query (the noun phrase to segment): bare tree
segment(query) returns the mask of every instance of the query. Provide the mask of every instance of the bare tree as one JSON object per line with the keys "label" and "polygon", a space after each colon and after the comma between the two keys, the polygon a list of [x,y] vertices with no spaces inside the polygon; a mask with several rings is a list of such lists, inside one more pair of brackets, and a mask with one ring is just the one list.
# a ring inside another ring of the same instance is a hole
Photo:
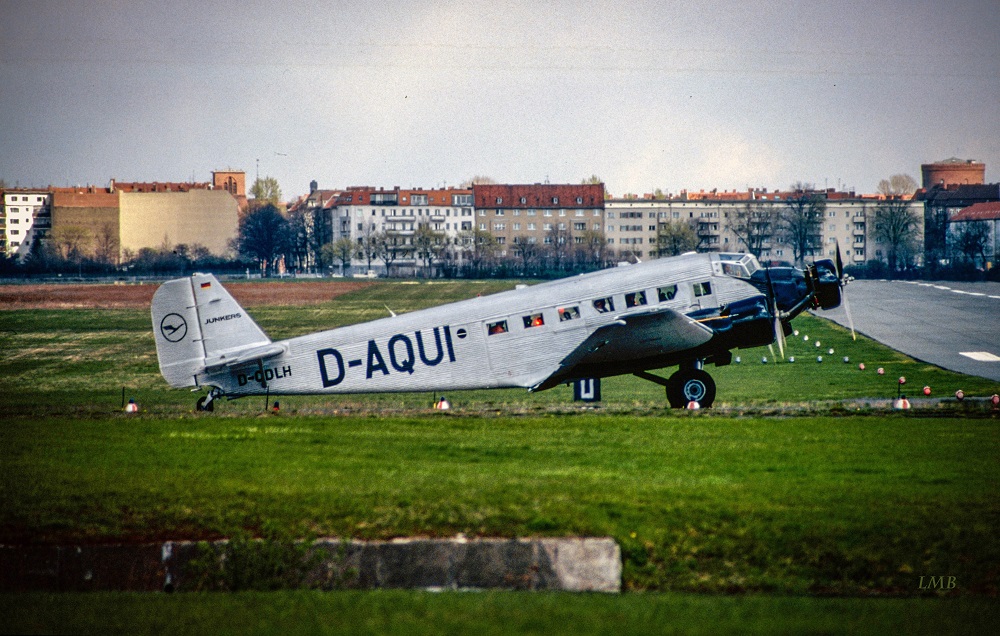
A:
{"label": "bare tree", "polygon": [[95,238],[95,260],[100,263],[107,265],[118,265],[119,261],[119,240],[114,226],[110,223],[105,223],[99,229]]}
{"label": "bare tree", "polygon": [[990,225],[984,221],[976,221],[974,222],[959,222],[952,225],[955,229],[952,235],[952,245],[954,249],[962,254],[977,268],[984,268],[988,259],[987,253],[990,237]]}
{"label": "bare tree", "polygon": [[490,177],[482,175],[475,175],[461,184],[460,188],[466,189],[470,188],[474,185],[492,185],[497,183],[497,181]]}
{"label": "bare tree", "polygon": [[727,223],[727,227],[745,247],[748,252],[759,258],[763,255],[764,251],[769,249],[770,242],[776,233],[778,224],[778,212],[774,204],[769,201],[750,201],[733,211]]}
{"label": "bare tree", "polygon": [[377,256],[383,261],[386,271],[386,276],[391,276],[394,264],[409,251],[409,246],[406,245],[406,237],[401,235],[397,232],[384,229],[377,232],[373,238],[376,249]]}
{"label": "bare tree", "polygon": [[381,244],[380,243],[381,238],[374,222],[369,222],[362,225],[359,231],[358,246],[359,254],[366,262],[367,267],[366,271],[371,271],[372,267],[372,262],[379,258]]}
{"label": "bare tree", "polygon": [[792,194],[785,198],[779,217],[778,233],[782,241],[791,246],[795,265],[803,266],[805,257],[820,248],[822,220],[826,209],[826,199],[824,195],[815,191],[813,185],[799,182],[791,186]]}
{"label": "bare tree", "polygon": [[917,189],[918,185],[915,179],[909,175],[903,174],[895,174],[888,179],[884,179],[879,182],[877,190],[879,193],[889,197],[894,197],[907,196],[913,194]]}
{"label": "bare tree", "polygon": [[481,274],[486,265],[495,257],[498,247],[495,237],[486,230],[473,229],[460,232],[458,237],[461,254],[468,270],[475,275]]}
{"label": "bare tree", "polygon": [[890,272],[898,271],[909,262],[916,251],[917,243],[917,234],[920,223],[920,218],[908,199],[895,196],[877,202],[874,209],[874,228],[872,235],[876,242],[886,245],[887,262]]}
{"label": "bare tree", "polygon": [[547,231],[545,237],[549,259],[553,269],[557,271],[563,271],[571,254],[572,244],[571,236],[568,230],[559,228],[557,225],[553,224],[551,229]]}
{"label": "bare tree", "polygon": [[53,243],[55,246],[59,257],[67,261],[78,262],[83,260],[85,248],[90,241],[90,235],[83,227],[69,225],[60,227],[53,232]]}
{"label": "bare tree", "polygon": [[434,278],[433,263],[439,258],[441,251],[445,248],[444,239],[444,233],[434,231],[428,222],[423,222],[418,225],[414,233],[413,240],[413,245],[415,257],[423,262],[424,271],[427,278]]}
{"label": "bare tree", "polygon": [[310,269],[320,264],[322,258],[321,249],[324,244],[330,241],[329,215],[323,214],[322,207],[308,208],[302,206],[288,213],[289,229],[288,257],[299,268]]}
{"label": "bare tree", "polygon": [[602,232],[592,229],[586,229],[574,240],[580,239],[577,245],[578,251],[583,256],[582,260],[582,264],[587,267],[594,267],[599,268],[603,267],[608,258],[607,240]]}
{"label": "bare tree", "polygon": [[542,247],[537,243],[535,236],[525,235],[520,235],[513,238],[514,247],[513,252],[519,261],[521,276],[528,276],[538,264],[542,253]]}

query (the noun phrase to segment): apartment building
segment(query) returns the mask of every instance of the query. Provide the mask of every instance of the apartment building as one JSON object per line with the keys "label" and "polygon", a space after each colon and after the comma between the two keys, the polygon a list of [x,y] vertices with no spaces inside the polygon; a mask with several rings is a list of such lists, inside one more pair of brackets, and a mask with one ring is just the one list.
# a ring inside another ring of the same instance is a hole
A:
{"label": "apartment building", "polygon": [[[330,209],[334,241],[345,236],[361,245],[373,236],[384,234],[390,243],[393,273],[399,275],[413,274],[418,265],[414,238],[420,226],[425,225],[435,233],[443,235],[439,239],[443,245],[455,242],[461,232],[472,230],[474,218],[471,189],[455,188],[425,189],[379,188],[363,186],[352,186],[340,192]],[[367,268],[368,262],[364,257],[353,260],[352,265],[356,268]],[[381,258],[378,266],[373,262],[373,268],[384,272],[388,265]]]}
{"label": "apartment building", "polygon": [[51,234],[51,195],[48,190],[15,188],[2,190],[2,206],[0,206],[0,252],[6,257],[24,259],[30,251],[34,238],[45,239]]}
{"label": "apartment building", "polygon": [[583,246],[595,238],[604,236],[604,213],[605,205],[603,184],[542,184],[520,185],[478,184],[473,186],[473,199],[475,207],[475,226],[477,230],[489,232],[496,240],[501,258],[518,252],[518,245],[541,245],[555,247]]}
{"label": "apartment building", "polygon": [[[44,237],[52,240],[57,248],[76,251],[88,258],[115,264],[145,248],[157,249],[181,244],[202,246],[215,255],[222,256],[228,253],[231,240],[237,236],[239,211],[246,201],[244,176],[238,171],[213,172],[213,182],[117,182],[112,179],[107,187],[90,186],[65,188],[50,187],[33,195],[46,198],[46,203],[35,214],[35,228],[45,229]],[[31,248],[22,241],[18,248],[22,257]],[[15,224],[25,227],[20,217]],[[20,210],[21,204],[8,206]]]}
{"label": "apartment building", "polygon": [[605,202],[605,236],[608,249],[614,251],[621,260],[628,260],[633,257],[640,259],[656,258],[659,254],[658,240],[660,224],[681,219],[682,210],[672,205],[671,201],[650,198],[646,199],[611,199]]}
{"label": "apartment building", "polygon": [[[804,254],[805,258],[835,258],[838,243],[846,264],[859,264],[881,255],[881,246],[870,237],[875,207],[882,197],[837,191],[833,189],[802,193],[749,189],[745,191],[686,191],[657,199],[649,195],[643,199],[631,198],[609,200],[606,205],[608,247],[615,247],[620,257],[654,258],[658,256],[657,231],[664,223],[677,222],[689,223],[697,238],[699,251],[746,251],[752,248],[745,243],[749,232],[741,230],[740,225],[754,213],[759,217],[754,246],[762,260],[792,262],[795,258],[794,249],[784,238],[780,217],[805,196],[820,198],[822,211],[810,241],[812,248]],[[919,209],[919,203],[913,202],[914,210]]]}

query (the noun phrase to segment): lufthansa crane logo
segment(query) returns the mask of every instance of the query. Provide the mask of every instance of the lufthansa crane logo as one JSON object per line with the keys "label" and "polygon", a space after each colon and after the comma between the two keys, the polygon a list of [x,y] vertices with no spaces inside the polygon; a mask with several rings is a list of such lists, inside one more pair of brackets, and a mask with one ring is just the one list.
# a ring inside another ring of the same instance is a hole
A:
{"label": "lufthansa crane logo", "polygon": [[166,340],[170,342],[179,342],[186,336],[187,330],[187,323],[183,316],[176,313],[169,313],[161,320],[160,329],[161,333]]}

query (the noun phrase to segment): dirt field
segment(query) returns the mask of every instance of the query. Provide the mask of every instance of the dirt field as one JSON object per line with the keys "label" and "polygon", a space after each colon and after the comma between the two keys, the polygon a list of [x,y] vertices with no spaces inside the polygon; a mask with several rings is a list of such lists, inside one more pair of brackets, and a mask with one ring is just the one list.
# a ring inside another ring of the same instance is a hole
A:
{"label": "dirt field", "polygon": [[[0,285],[0,310],[27,309],[106,308],[148,308],[158,283],[140,284],[53,284],[31,285]],[[227,283],[226,287],[243,306],[267,305],[306,305],[323,303],[343,294],[372,285],[366,281],[311,281],[307,282],[249,282]]]}

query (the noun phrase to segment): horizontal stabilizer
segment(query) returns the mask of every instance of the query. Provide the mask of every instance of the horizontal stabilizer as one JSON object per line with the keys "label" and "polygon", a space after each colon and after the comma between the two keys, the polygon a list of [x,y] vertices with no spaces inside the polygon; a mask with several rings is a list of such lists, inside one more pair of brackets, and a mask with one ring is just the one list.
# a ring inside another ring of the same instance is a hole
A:
{"label": "horizontal stabilizer", "polygon": [[285,353],[286,349],[282,345],[276,344],[267,344],[269,345],[247,347],[246,349],[239,349],[222,354],[215,358],[207,361],[205,366],[207,371],[213,371],[225,367],[232,367],[249,362],[268,359]]}

